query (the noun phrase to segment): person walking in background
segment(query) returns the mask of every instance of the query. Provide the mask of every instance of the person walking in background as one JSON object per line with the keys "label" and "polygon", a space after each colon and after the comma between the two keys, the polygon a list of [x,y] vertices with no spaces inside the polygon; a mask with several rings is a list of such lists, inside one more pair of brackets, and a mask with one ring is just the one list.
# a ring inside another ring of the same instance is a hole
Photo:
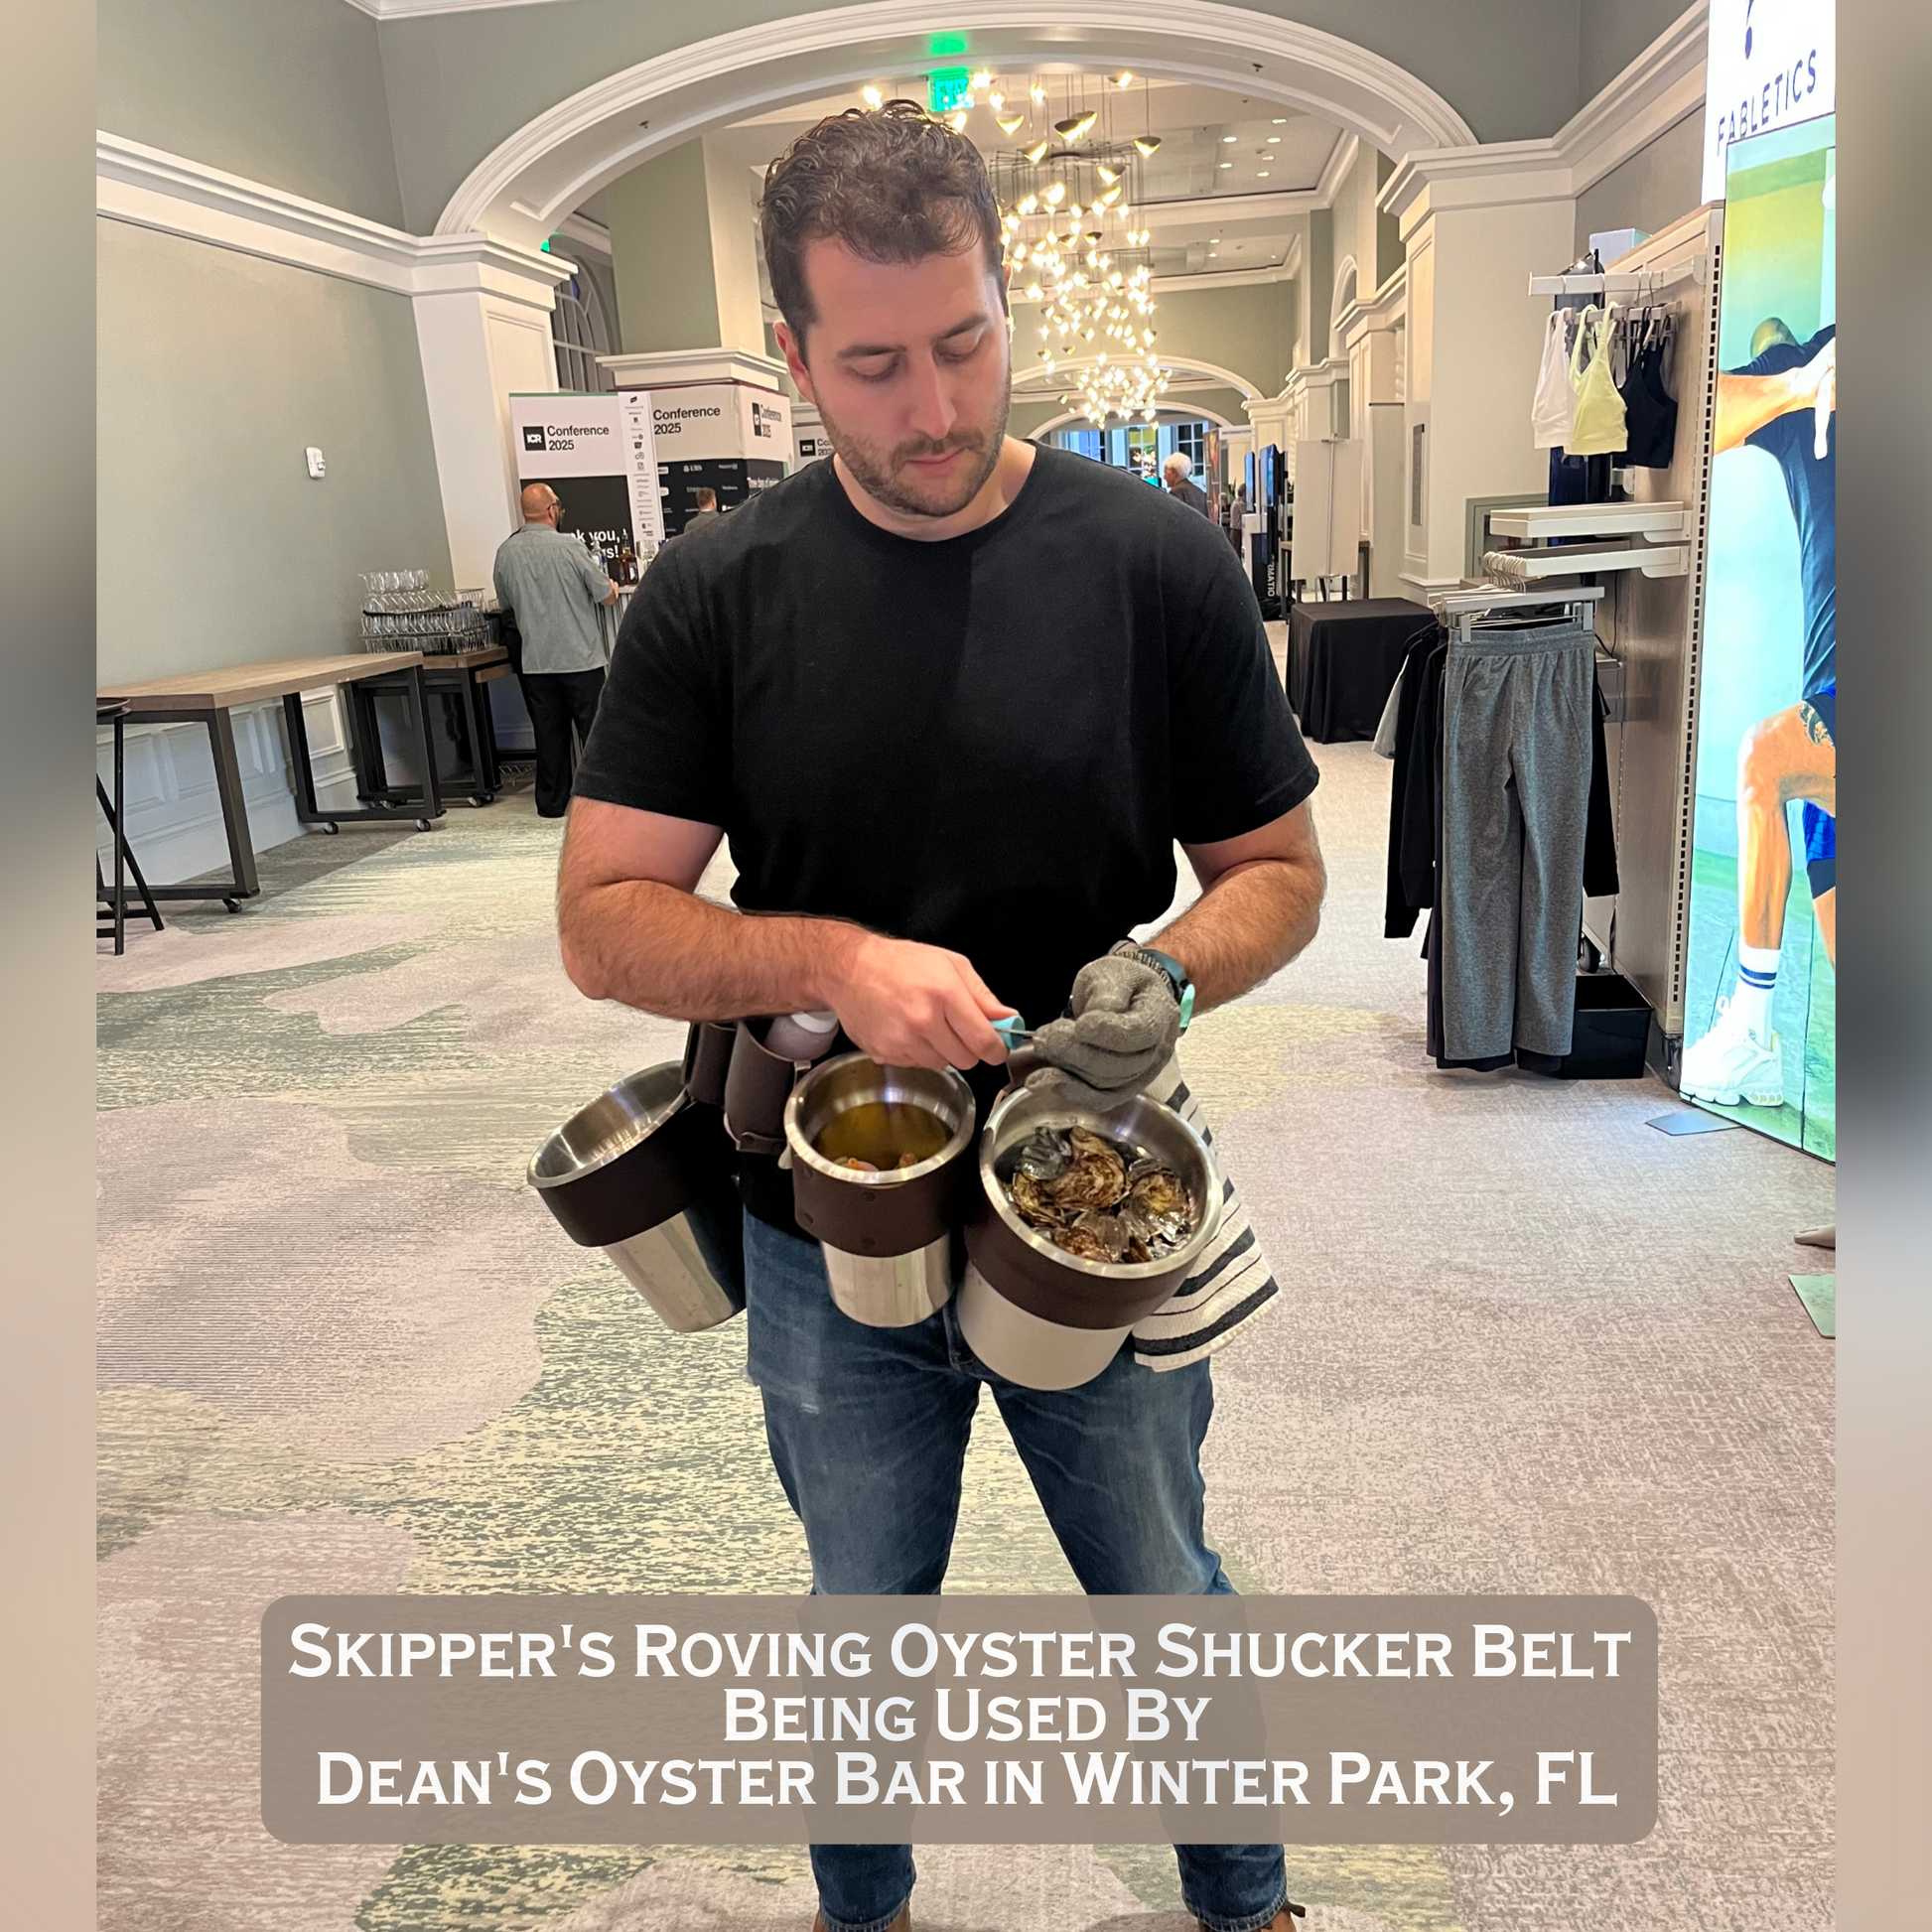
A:
{"label": "person walking in background", "polygon": [[715,490],[708,486],[699,486],[694,492],[696,510],[686,523],[682,535],[694,534],[722,522],[724,514],[719,509]]}
{"label": "person walking in background", "polygon": [[1166,459],[1163,466],[1163,476],[1167,491],[1177,500],[1211,518],[1211,509],[1206,493],[1190,481],[1192,462],[1186,454],[1176,451]]}
{"label": "person walking in background", "polygon": [[1246,534],[1246,522],[1248,511],[1245,483],[1236,486],[1229,513],[1228,531],[1233,548],[1245,564],[1247,559]]}
{"label": "person walking in background", "polygon": [[604,685],[606,658],[599,609],[616,603],[618,589],[578,540],[559,533],[562,505],[549,485],[535,482],[521,490],[522,527],[499,546],[492,569],[498,607],[511,615],[522,644],[517,674],[534,730],[536,753],[535,802],[539,817],[562,818],[567,810],[573,773],[572,730],[580,743],[588,740]]}

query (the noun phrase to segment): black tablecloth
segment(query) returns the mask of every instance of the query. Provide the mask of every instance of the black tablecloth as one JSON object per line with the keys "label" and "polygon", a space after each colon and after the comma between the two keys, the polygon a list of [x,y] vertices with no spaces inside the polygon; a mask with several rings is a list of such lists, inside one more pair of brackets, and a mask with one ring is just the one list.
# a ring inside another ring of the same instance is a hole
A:
{"label": "black tablecloth", "polygon": [[1297,603],[1291,606],[1286,685],[1289,699],[1307,739],[1321,743],[1373,739],[1399,671],[1405,647],[1420,628],[1435,622],[1428,608],[1402,599],[1376,599],[1342,603]]}

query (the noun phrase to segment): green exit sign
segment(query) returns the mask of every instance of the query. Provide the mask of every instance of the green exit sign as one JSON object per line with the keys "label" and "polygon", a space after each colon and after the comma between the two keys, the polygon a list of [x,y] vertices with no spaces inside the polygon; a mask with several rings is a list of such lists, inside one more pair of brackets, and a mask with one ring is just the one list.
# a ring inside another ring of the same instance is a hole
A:
{"label": "green exit sign", "polygon": [[928,109],[935,115],[943,115],[969,105],[971,70],[964,67],[934,70],[928,73]]}

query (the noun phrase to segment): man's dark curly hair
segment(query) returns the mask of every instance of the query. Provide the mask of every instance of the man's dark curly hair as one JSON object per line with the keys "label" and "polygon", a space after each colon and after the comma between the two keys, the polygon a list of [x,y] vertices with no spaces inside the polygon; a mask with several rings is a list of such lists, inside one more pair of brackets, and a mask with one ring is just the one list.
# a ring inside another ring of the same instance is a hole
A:
{"label": "man's dark curly hair", "polygon": [[835,237],[865,261],[909,264],[935,254],[962,252],[977,240],[996,275],[1003,261],[999,210],[983,158],[969,140],[910,100],[895,99],[876,110],[853,109],[828,117],[797,137],[766,171],[759,211],[761,237],[776,303],[800,346],[815,316],[802,272],[803,251],[812,240]]}

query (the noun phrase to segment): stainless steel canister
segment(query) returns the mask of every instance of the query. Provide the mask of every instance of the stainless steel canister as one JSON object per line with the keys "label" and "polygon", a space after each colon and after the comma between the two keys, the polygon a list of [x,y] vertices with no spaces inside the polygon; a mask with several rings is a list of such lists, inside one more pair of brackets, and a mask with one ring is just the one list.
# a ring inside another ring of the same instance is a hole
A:
{"label": "stainless steel canister", "polygon": [[[822,1246],[835,1304],[852,1318],[872,1326],[905,1326],[927,1318],[950,1299],[953,1287],[952,1242],[971,1177],[975,1107],[971,1090],[959,1072],[881,1066],[861,1052],[832,1059],[800,1076],[786,1104],[782,1128],[791,1166],[795,1219]],[[856,1172],[820,1155],[816,1143],[837,1114],[869,1104],[907,1105],[935,1116],[947,1137],[935,1155],[907,1169],[876,1173]]]}
{"label": "stainless steel canister", "polygon": [[529,1169],[528,1179],[574,1242],[603,1249],[669,1326],[687,1333],[717,1326],[745,1308],[741,1207],[733,1175],[734,1153],[717,1110],[689,1099],[680,1065],[666,1062],[632,1075],[575,1114],[542,1145]]}
{"label": "stainless steel canister", "polygon": [[[1108,1366],[1137,1321],[1172,1298],[1213,1238],[1220,1217],[1221,1183],[1212,1156],[1198,1132],[1169,1107],[1138,1093],[1106,1113],[1070,1107],[1051,1089],[1009,1089],[994,1105],[981,1136],[977,1170],[980,1188],[965,1235],[969,1259],[956,1310],[963,1335],[981,1362],[1009,1380],[1039,1390],[1070,1388],[1091,1380]],[[1187,1243],[1172,1255],[1147,1263],[1094,1263],[1063,1250],[1021,1218],[1008,1197],[999,1172],[1022,1143],[1040,1130],[1062,1130],[1077,1126],[1115,1144],[1129,1160],[1142,1148],[1174,1172],[1187,1193],[1195,1228]]]}

